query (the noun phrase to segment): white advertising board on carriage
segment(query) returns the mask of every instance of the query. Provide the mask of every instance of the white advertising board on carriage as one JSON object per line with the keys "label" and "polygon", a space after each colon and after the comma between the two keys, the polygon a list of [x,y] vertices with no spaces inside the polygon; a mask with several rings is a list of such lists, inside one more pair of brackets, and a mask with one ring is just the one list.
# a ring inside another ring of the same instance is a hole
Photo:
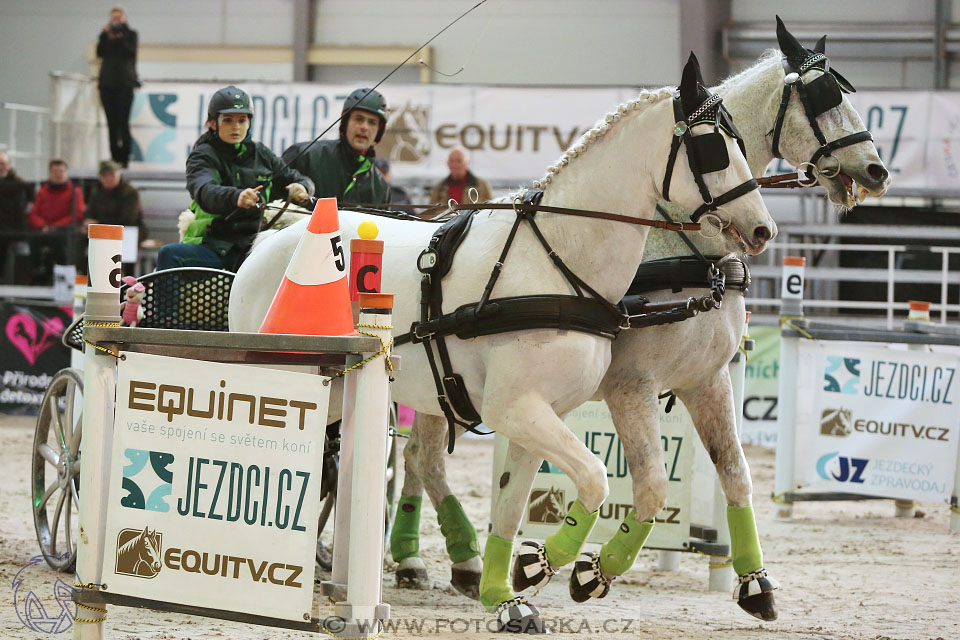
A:
{"label": "white advertising board on carriage", "polygon": [[795,373],[798,397],[811,399],[807,402],[798,402],[795,410],[797,435],[794,455],[797,485],[814,490],[933,502],[949,502],[953,491],[960,422],[957,370],[960,363],[956,354],[893,349],[861,344],[801,340],[799,347],[799,366]]}
{"label": "white advertising board on carriage", "polygon": [[320,479],[329,389],[321,376],[128,352],[119,364],[102,576],[111,593],[226,611],[261,612],[272,617],[301,621],[311,613],[315,564],[303,561],[313,557],[317,536]]}

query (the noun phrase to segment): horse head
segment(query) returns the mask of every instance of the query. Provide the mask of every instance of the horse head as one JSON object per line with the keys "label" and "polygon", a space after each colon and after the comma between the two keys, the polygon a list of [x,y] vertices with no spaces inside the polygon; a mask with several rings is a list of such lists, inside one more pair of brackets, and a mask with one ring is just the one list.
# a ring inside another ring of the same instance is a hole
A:
{"label": "horse head", "polygon": [[148,564],[152,574],[156,574],[161,569],[160,562],[159,537],[155,530],[151,532],[146,526],[138,539],[139,560]]}
{"label": "horse head", "polygon": [[[760,196],[744,154],[743,142],[720,98],[706,89],[696,57],[692,52],[684,68],[682,80],[673,102],[676,122],[671,143],[671,156],[665,169],[662,197],[693,213],[691,219],[718,233],[726,233],[745,252],[754,255],[763,251],[767,242],[776,236],[776,226]],[[682,171],[686,179],[679,180]]]}
{"label": "horse head", "polygon": [[[785,112],[779,113],[774,129],[767,134],[775,155],[782,157],[794,166],[814,174],[818,183],[826,189],[832,202],[851,208],[867,193],[879,198],[886,193],[890,175],[882,161],[871,138],[865,134],[865,125],[845,94],[855,92],[854,86],[834,68],[825,54],[826,35],[822,37],[812,49],[805,48],[787,29],[778,15],[777,20],[777,36],[783,63],[777,65],[777,74],[784,87],[783,95],[789,94],[789,102]],[[835,146],[822,152],[826,144]]]}

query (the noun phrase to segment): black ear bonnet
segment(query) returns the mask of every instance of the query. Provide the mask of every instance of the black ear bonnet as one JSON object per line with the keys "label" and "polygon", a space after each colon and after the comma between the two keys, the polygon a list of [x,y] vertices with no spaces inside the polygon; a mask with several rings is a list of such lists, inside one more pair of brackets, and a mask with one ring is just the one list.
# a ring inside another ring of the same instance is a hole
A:
{"label": "black ear bonnet", "polygon": [[[787,31],[782,21],[777,16],[777,39],[782,53],[786,84],[802,83],[812,109],[814,118],[840,105],[843,92],[851,93],[856,91],[852,84],[843,76],[833,68],[825,54],[826,35],[820,39],[812,50],[803,47],[795,37]],[[808,83],[803,83],[801,77],[807,72],[814,69],[820,70],[822,75]]]}

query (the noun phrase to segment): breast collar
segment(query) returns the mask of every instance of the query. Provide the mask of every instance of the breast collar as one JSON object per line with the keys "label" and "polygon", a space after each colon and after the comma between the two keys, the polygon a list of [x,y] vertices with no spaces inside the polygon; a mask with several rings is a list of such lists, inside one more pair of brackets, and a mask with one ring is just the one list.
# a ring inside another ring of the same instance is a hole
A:
{"label": "breast collar", "polygon": [[[662,188],[663,199],[669,201],[669,189],[679,148],[682,143],[686,143],[688,163],[704,202],[689,218],[696,223],[703,214],[716,210],[721,206],[758,188],[756,179],[751,179],[716,197],[712,196],[703,179],[703,174],[722,170],[730,166],[729,158],[721,129],[736,140],[743,153],[744,144],[733,123],[732,118],[723,106],[721,96],[712,93],[689,117],[685,116],[678,91],[673,98],[673,107],[676,120],[672,142]],[[693,136],[690,130],[698,124],[714,124],[714,133]]]}
{"label": "breast collar", "polygon": [[[802,163],[797,167],[798,172],[807,175],[805,185],[814,186],[819,175],[829,178],[837,177],[841,170],[841,163],[831,152],[857,143],[873,141],[871,133],[866,130],[847,135],[828,143],[817,121],[817,117],[842,103],[842,92],[855,92],[855,87],[841,75],[830,67],[830,60],[822,53],[812,52],[796,69],[784,55],[782,62],[785,75],[782,97],[773,131],[772,151],[775,157],[783,159],[779,149],[779,142],[792,90],[796,88],[798,96],[809,124],[820,145],[809,161]],[[809,83],[802,81],[803,74],[816,69],[824,73]],[[822,157],[833,157],[837,164],[822,169],[816,165]]]}

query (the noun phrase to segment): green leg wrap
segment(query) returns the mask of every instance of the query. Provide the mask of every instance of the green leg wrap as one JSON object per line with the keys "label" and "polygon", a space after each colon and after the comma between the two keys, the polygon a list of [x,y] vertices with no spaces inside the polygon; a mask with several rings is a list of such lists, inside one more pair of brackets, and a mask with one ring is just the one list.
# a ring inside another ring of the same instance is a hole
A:
{"label": "green leg wrap", "polygon": [[419,525],[422,496],[413,496],[401,495],[390,538],[391,557],[397,562],[410,557],[417,557],[419,553]]}
{"label": "green leg wrap", "polygon": [[654,526],[654,521],[642,522],[637,521],[635,510],[631,510],[620,526],[616,534],[601,548],[599,564],[601,571],[607,575],[620,576],[632,567],[638,554]]}
{"label": "green leg wrap", "polygon": [[513,551],[513,542],[493,535],[488,535],[483,558],[483,567],[480,584],[480,602],[489,611],[494,611],[499,604],[516,596],[509,586],[508,577]]}
{"label": "green leg wrap", "polygon": [[736,507],[727,505],[727,518],[731,542],[731,554],[733,566],[737,575],[744,575],[763,568],[763,560],[752,506]]}
{"label": "green leg wrap", "polygon": [[438,522],[445,540],[448,554],[452,562],[457,563],[462,562],[479,555],[479,547],[475,529],[469,520],[457,498],[451,494],[445,498],[438,506],[437,511]]}
{"label": "green leg wrap", "polygon": [[575,560],[598,518],[599,510],[589,513],[578,498],[572,505],[559,531],[549,536],[545,542],[546,556],[552,568],[559,568]]}

